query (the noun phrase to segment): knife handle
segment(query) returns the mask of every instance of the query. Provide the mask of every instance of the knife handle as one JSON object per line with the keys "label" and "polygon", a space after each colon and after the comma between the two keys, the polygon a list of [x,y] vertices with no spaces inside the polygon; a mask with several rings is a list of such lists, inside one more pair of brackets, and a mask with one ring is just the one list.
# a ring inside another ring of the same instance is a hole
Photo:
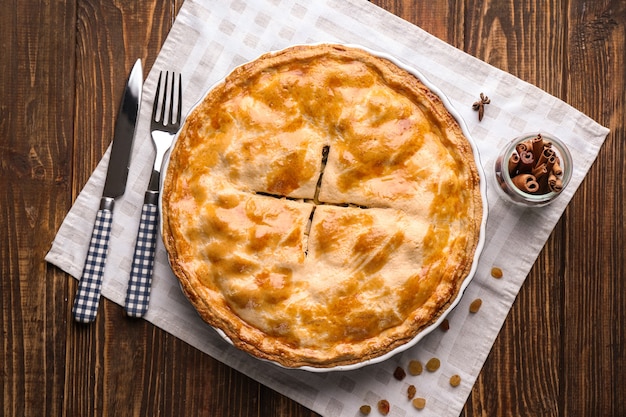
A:
{"label": "knife handle", "polygon": [[155,201],[158,196],[158,192],[148,191],[142,209],[140,223],[137,236],[134,254],[125,304],[125,310],[128,316],[133,317],[142,317],[148,310],[156,246],[156,242],[158,218],[158,208]]}
{"label": "knife handle", "polygon": [[103,276],[108,249],[108,246],[112,223],[112,218],[113,198],[106,201],[104,197],[101,206],[97,213],[85,264],[72,310],[75,321],[83,323],[89,323],[95,320],[99,306]]}

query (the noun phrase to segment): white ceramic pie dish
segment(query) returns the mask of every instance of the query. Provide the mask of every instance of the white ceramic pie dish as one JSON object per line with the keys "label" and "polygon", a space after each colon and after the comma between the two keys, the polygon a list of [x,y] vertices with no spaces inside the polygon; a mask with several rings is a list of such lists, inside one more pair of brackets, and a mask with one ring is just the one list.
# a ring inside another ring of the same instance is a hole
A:
{"label": "white ceramic pie dish", "polygon": [[[381,356],[348,365],[321,368],[308,366],[287,369],[298,369],[313,372],[345,371],[357,369],[369,365],[382,362],[414,346],[427,335],[440,326],[442,322],[460,301],[465,290],[475,275],[478,263],[485,241],[485,234],[488,211],[486,184],[487,183],[477,147],[473,140],[463,119],[444,94],[418,71],[408,66],[393,56],[358,45],[350,44],[343,44],[344,46],[361,49],[375,56],[386,59],[415,76],[436,95],[439,97],[445,107],[458,123],[471,146],[475,160],[480,181],[480,190],[482,199],[483,213],[479,237],[470,271],[464,280],[456,297],[434,323],[424,329],[410,341]],[[169,151],[164,158],[162,170],[161,186],[167,174],[169,159]],[[197,106],[203,101],[206,95],[215,86],[221,83],[228,74],[205,92],[200,100],[193,105],[188,114],[192,113]],[[212,327],[225,341],[232,345],[231,341],[222,330]],[[255,359],[273,363],[278,366],[284,367],[276,362],[254,357]],[[162,201],[159,199],[159,209],[162,213]],[[163,224],[160,218],[160,229],[162,234]]]}

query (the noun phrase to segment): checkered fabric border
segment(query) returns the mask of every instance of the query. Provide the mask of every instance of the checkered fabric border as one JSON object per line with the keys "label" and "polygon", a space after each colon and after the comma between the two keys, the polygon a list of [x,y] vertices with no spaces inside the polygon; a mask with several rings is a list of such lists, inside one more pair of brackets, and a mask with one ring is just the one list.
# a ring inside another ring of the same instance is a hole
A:
{"label": "checkered fabric border", "polygon": [[148,310],[156,244],[157,227],[158,219],[158,209],[156,205],[152,204],[144,204],[142,208],[141,218],[135,248],[130,279],[127,292],[125,306],[126,313],[132,317],[142,317]]}
{"label": "checkered fabric border", "polygon": [[112,224],[112,211],[105,209],[100,209],[97,214],[83,271],[79,284],[78,292],[75,297],[73,309],[73,314],[76,321],[84,323],[88,323],[94,321],[98,310],[101,292],[102,281],[107,255],[109,238]]}

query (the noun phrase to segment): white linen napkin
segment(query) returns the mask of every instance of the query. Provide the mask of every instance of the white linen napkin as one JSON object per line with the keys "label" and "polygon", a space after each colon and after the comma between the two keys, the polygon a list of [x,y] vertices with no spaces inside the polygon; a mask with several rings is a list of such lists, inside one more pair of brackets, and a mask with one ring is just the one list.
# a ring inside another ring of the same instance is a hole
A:
{"label": "white linen napkin", "polygon": [[[407,22],[363,0],[283,0],[233,1],[187,0],[183,5],[157,59],[146,80],[126,193],[117,201],[102,294],[119,305],[123,305],[143,196],[149,178],[154,153],[149,133],[149,122],[156,82],[159,70],[171,70],[183,73],[184,113],[198,100],[208,88],[238,65],[251,60],[263,53],[301,43],[337,42],[362,45],[373,50],[387,53],[419,71],[432,83],[441,89],[464,120],[479,150],[488,185],[489,214],[485,244],[476,275],[459,304],[449,317],[450,329],[446,332],[437,329],[414,347],[382,363],[347,372],[315,373],[285,369],[253,358],[230,346],[199,318],[182,293],[169,267],[163,245],[158,242],[150,309],[144,318],[208,354],[325,416],[356,416],[361,405],[368,404],[375,410],[379,399],[389,400],[392,416],[412,415],[413,407],[405,394],[410,384],[417,386],[417,396],[427,399],[422,416],[458,416],[519,290],[550,233],[599,152],[608,130],[565,103],[537,88],[460,51]],[[514,137],[529,131],[543,131],[557,136],[565,142],[572,153],[574,170],[571,183],[551,206],[531,209],[514,206],[501,198],[493,181],[493,165],[498,150]],[[108,150],[60,227],[46,259],[74,277],[80,277],[103,186],[109,155]],[[392,376],[397,365],[406,368],[412,358],[425,363],[432,357],[440,358],[441,366],[436,372],[428,372],[399,381]],[[480,123],[472,106],[482,91],[492,99]],[[476,298],[483,300],[479,313],[470,314],[467,307]],[[502,279],[491,278],[490,271],[495,265],[505,272]],[[461,385],[452,388],[448,379],[457,373],[461,378]]]}

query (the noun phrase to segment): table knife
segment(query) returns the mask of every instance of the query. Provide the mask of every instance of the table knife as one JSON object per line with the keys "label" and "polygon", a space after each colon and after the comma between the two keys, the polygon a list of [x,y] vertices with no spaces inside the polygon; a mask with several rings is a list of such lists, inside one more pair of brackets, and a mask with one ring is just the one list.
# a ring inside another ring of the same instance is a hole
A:
{"label": "table knife", "polygon": [[75,298],[72,312],[76,322],[89,323],[95,320],[99,305],[103,276],[104,272],[113,217],[113,211],[115,199],[123,195],[126,187],[130,159],[142,92],[143,80],[142,60],[138,59],[131,70],[120,106],[116,122],[105,183],[91,238],[86,260]]}

